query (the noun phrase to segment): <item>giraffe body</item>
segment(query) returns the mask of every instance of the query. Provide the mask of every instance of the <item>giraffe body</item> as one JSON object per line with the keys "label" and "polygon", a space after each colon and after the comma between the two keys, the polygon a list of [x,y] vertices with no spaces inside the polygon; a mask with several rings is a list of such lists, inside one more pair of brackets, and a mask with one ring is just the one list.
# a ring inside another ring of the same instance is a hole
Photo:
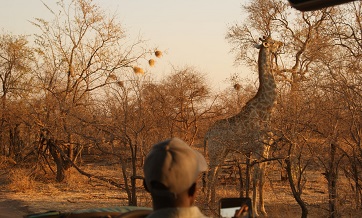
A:
{"label": "giraffe body", "polygon": [[[277,51],[282,44],[268,37],[261,39],[262,43],[259,47],[258,67],[259,75],[259,87],[255,96],[247,102],[238,114],[226,119],[218,120],[208,131],[205,137],[208,149],[210,169],[208,179],[209,184],[207,196],[211,195],[211,202],[215,202],[215,185],[219,168],[228,154],[232,152],[239,152],[246,155],[251,154],[251,158],[257,161],[268,158],[269,144],[268,134],[270,133],[269,123],[272,110],[276,102],[277,93],[276,90],[276,85],[271,67],[273,54]],[[265,163],[259,163],[254,165],[253,184],[253,214],[257,215],[256,205],[257,187],[259,187],[259,210],[266,215],[263,198],[263,191],[265,168]]]}

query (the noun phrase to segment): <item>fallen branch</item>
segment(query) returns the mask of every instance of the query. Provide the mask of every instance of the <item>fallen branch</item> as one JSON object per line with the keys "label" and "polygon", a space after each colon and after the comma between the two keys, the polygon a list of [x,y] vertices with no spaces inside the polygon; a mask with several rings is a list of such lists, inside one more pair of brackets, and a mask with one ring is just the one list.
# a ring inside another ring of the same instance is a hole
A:
{"label": "fallen branch", "polygon": [[116,182],[111,179],[108,179],[104,177],[91,174],[86,172],[78,167],[59,147],[54,143],[52,143],[52,146],[54,146],[64,159],[67,161],[81,174],[88,177],[89,178],[94,178],[108,183],[118,188],[125,189],[123,185]]}

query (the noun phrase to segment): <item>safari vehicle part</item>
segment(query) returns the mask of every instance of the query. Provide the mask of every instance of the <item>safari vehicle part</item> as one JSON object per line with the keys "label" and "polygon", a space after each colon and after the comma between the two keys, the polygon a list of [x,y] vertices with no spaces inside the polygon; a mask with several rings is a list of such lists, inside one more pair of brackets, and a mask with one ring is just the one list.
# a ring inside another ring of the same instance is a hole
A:
{"label": "safari vehicle part", "polygon": [[70,212],[48,211],[49,212],[30,214],[23,216],[25,218],[106,218],[104,217],[111,218],[144,218],[152,212],[152,208],[141,207],[133,206],[120,206],[122,207],[104,208],[99,208],[84,210],[79,210]]}
{"label": "safari vehicle part", "polygon": [[309,11],[321,9],[327,7],[333,6],[350,2],[351,2],[356,0],[288,0],[291,6],[301,11]]}

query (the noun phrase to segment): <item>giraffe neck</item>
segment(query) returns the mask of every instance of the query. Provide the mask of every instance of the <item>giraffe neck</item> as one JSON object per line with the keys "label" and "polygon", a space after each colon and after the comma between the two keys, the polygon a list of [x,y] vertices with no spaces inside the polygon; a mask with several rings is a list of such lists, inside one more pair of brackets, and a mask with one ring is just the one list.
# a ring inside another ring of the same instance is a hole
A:
{"label": "giraffe neck", "polygon": [[274,102],[276,97],[276,85],[274,77],[272,70],[272,54],[268,48],[262,46],[259,52],[258,64],[259,82],[259,88],[257,93],[255,97],[260,97],[265,98],[265,100],[268,99]]}
{"label": "giraffe neck", "polygon": [[276,89],[276,85],[274,77],[271,66],[272,55],[268,48],[261,46],[259,53],[258,65],[259,81],[259,87],[257,92],[255,96],[247,102],[244,108],[240,112],[236,117],[242,117],[246,115],[252,111],[258,111],[258,114],[266,119],[269,115],[276,101],[276,95],[277,97]]}

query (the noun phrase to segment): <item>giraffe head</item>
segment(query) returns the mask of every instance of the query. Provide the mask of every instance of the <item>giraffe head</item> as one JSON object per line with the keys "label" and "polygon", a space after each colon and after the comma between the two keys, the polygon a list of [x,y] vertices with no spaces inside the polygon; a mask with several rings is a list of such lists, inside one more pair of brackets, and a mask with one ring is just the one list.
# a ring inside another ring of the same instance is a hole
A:
{"label": "giraffe head", "polygon": [[282,42],[274,40],[269,36],[265,37],[264,35],[261,39],[260,37],[259,39],[262,43],[256,47],[259,49],[263,48],[267,48],[271,53],[276,53],[280,48],[283,44]]}

